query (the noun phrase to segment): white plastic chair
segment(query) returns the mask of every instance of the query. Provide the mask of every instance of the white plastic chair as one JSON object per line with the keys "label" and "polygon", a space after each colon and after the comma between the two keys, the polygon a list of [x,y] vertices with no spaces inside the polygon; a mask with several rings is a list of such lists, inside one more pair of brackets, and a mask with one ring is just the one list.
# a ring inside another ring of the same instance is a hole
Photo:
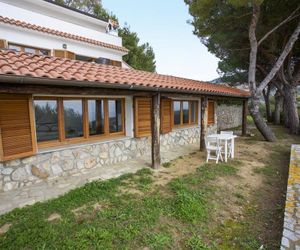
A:
{"label": "white plastic chair", "polygon": [[[223,158],[221,153],[222,149],[222,146],[219,145],[219,141],[218,138],[212,137],[206,137],[205,144],[206,142],[207,157],[206,161],[207,163],[210,159],[215,160],[217,164],[219,161],[220,158],[222,162],[223,160]],[[214,156],[211,154],[214,153]]]}
{"label": "white plastic chair", "polygon": [[[228,151],[227,149],[228,154],[228,158],[231,157],[232,147],[231,142],[228,142]],[[232,131],[220,131],[220,134],[225,134],[232,135],[235,133]],[[223,151],[220,153],[225,154],[225,150],[221,150]],[[221,145],[224,146],[225,148],[225,145]]]}

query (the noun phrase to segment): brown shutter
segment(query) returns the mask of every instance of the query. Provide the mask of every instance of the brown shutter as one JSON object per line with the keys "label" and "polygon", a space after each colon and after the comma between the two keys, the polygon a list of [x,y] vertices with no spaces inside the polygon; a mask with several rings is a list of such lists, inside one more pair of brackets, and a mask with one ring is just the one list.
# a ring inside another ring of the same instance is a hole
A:
{"label": "brown shutter", "polygon": [[164,134],[170,132],[171,132],[172,128],[172,101],[169,99],[162,99],[161,102],[161,133]]}
{"label": "brown shutter", "polygon": [[65,57],[72,60],[75,60],[75,53],[69,51],[65,51],[66,55]]}
{"label": "brown shutter", "polygon": [[0,49],[7,48],[8,46],[7,41],[3,39],[0,39]]}
{"label": "brown shutter", "polygon": [[151,134],[151,98],[135,98],[135,137],[141,137],[150,136]]}
{"label": "brown shutter", "polygon": [[66,58],[74,60],[75,58],[75,53],[65,50],[61,50],[55,49],[53,51],[53,55],[56,57]]}
{"label": "brown shutter", "polygon": [[33,123],[33,113],[32,100],[31,96],[25,95],[0,95],[0,136],[1,140],[0,145],[0,158],[2,154],[2,160],[10,160],[14,159],[28,156],[32,155],[36,153],[36,141]]}
{"label": "brown shutter", "polygon": [[211,125],[215,123],[215,102],[213,101],[209,101],[208,104],[208,125]]}

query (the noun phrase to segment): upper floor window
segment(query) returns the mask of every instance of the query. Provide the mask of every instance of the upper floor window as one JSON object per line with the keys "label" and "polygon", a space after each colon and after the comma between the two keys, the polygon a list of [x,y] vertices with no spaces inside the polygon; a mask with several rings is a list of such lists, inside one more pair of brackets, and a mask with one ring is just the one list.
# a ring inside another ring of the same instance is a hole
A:
{"label": "upper floor window", "polygon": [[77,60],[88,62],[92,62],[94,63],[108,65],[122,67],[122,63],[119,61],[113,60],[106,58],[99,57],[99,58],[92,57],[81,55],[76,55],[75,58]]}
{"label": "upper floor window", "polygon": [[22,52],[34,54],[41,55],[46,55],[44,56],[50,55],[50,50],[34,47],[22,45],[10,43],[9,42],[8,47],[9,49],[18,52]]}
{"label": "upper floor window", "polygon": [[198,101],[173,101],[173,123],[175,127],[178,126],[197,124],[198,118]]}

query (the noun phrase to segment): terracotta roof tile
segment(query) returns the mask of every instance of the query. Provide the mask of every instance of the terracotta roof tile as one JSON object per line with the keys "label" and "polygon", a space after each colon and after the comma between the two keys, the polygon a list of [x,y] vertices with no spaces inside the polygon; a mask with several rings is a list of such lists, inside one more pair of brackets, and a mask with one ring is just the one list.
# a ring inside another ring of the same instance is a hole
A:
{"label": "terracotta roof tile", "polygon": [[46,33],[57,36],[62,37],[69,39],[83,42],[87,43],[106,48],[120,51],[128,53],[128,49],[125,48],[121,46],[118,46],[92,39],[77,35],[72,34],[65,32],[60,31],[36,25],[6,17],[0,16],[0,23],[3,23],[17,26],[36,31]]}
{"label": "terracotta roof tile", "polygon": [[11,74],[19,76],[27,76],[54,79],[65,80],[66,85],[72,84],[75,81],[85,81],[90,83],[94,83],[95,86],[100,83],[107,83],[113,85],[136,85],[146,87],[156,87],[164,89],[178,89],[179,92],[186,92],[195,91],[200,93],[204,93],[216,95],[227,95],[241,97],[249,97],[249,92],[234,88],[229,87],[222,85],[193,80],[171,76],[163,75],[136,70],[92,63],[61,58],[60,58],[22,53],[6,50],[0,50],[0,75]]}

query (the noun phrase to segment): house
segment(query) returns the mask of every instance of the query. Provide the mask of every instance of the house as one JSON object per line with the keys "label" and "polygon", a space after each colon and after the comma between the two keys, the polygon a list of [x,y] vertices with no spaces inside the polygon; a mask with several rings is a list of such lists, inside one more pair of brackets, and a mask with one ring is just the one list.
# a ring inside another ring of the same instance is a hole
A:
{"label": "house", "polygon": [[242,125],[245,134],[248,92],[230,87],[193,80],[130,69],[121,59],[129,51],[122,46],[122,39],[115,34],[107,33],[107,21],[98,19],[90,15],[43,0],[0,0],[0,171],[0,190],[6,191],[33,184],[47,178],[52,178],[79,173],[86,169],[95,168],[123,161],[152,152],[152,167],[158,167],[160,163],[161,150],[197,142],[203,148],[205,135],[217,131],[218,121],[222,121],[226,128]]}

